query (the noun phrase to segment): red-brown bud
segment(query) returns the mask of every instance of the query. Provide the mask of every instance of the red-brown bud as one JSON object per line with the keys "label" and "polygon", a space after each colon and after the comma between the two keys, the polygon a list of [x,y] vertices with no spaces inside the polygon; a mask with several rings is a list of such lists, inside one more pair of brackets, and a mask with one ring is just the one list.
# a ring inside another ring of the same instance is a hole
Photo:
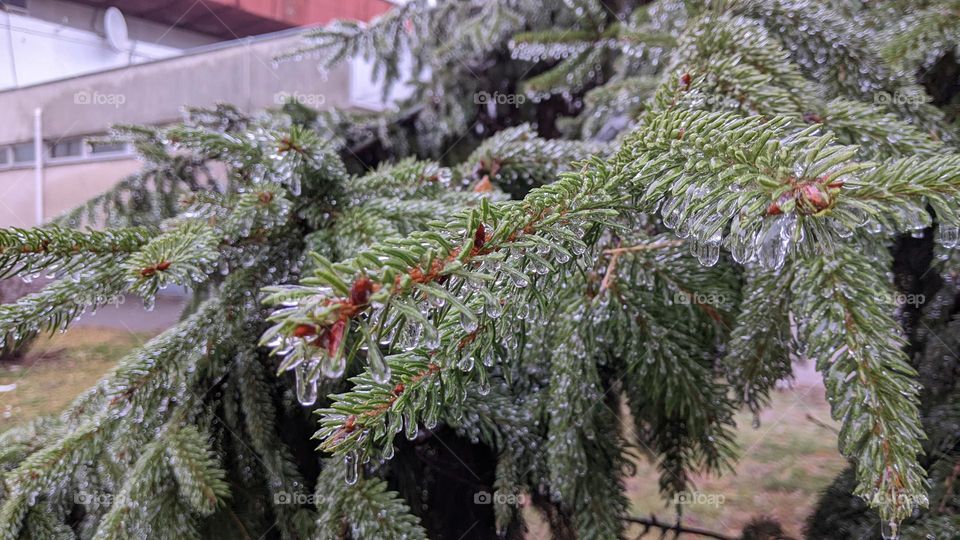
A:
{"label": "red-brown bud", "polygon": [[291,335],[297,338],[303,338],[315,335],[317,332],[315,325],[305,324],[298,324],[294,329]]}
{"label": "red-brown bud", "polygon": [[474,235],[474,245],[473,243],[475,249],[481,249],[484,245],[486,241],[486,230],[485,226],[481,222],[477,228]]}
{"label": "red-brown bud", "polygon": [[362,276],[355,281],[350,292],[350,302],[355,306],[360,306],[368,304],[370,294],[373,290],[373,283],[368,277]]}

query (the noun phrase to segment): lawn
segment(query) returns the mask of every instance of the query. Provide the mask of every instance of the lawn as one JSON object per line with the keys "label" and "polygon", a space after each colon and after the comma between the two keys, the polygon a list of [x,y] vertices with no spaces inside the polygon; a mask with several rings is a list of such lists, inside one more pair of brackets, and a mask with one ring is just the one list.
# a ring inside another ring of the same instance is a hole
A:
{"label": "lawn", "polygon": [[[829,408],[821,386],[813,386],[775,392],[771,407],[762,413],[760,427],[752,428],[752,415],[744,412],[737,415],[737,441],[740,448],[740,458],[733,471],[720,476],[696,475],[690,504],[685,504],[683,523],[730,535],[737,535],[752,517],[769,516],[780,522],[788,535],[800,539],[804,521],[811,511],[820,493],[846,465],[846,460],[837,451],[836,424],[829,418]],[[676,516],[673,505],[666,505],[657,493],[657,472],[653,465],[645,461],[639,463],[636,476],[629,478],[626,484],[633,511],[637,516],[656,508],[658,517],[673,520]]]}
{"label": "lawn", "polygon": [[0,364],[0,414],[0,432],[38,416],[59,413],[79,394],[94,385],[98,379],[111,369],[122,355],[151,337],[152,333],[132,333],[127,331],[99,328],[77,327],[68,332],[38,339],[23,359],[12,363]]}

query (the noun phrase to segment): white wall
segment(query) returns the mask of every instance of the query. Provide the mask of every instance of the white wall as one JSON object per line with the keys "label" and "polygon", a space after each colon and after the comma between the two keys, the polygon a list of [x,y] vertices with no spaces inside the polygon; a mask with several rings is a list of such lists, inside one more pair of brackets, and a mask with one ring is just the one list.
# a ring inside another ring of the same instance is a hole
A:
{"label": "white wall", "polygon": [[130,52],[117,52],[109,47],[105,38],[97,33],[10,12],[0,12],[0,90],[34,84],[172,56],[180,53],[181,49],[132,39]]}

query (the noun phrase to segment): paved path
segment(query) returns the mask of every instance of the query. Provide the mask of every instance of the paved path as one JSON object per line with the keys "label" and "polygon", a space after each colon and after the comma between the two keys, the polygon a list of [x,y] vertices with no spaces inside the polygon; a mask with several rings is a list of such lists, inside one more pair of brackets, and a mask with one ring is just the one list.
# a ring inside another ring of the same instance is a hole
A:
{"label": "paved path", "polygon": [[88,313],[75,322],[75,326],[100,327],[105,327],[117,329],[126,329],[132,332],[159,332],[171,326],[178,321],[181,313],[187,302],[187,297],[161,296],[157,299],[153,310],[149,311],[145,309],[142,302],[139,298],[131,296],[126,298],[125,302],[119,305],[110,305],[99,308],[95,314]]}

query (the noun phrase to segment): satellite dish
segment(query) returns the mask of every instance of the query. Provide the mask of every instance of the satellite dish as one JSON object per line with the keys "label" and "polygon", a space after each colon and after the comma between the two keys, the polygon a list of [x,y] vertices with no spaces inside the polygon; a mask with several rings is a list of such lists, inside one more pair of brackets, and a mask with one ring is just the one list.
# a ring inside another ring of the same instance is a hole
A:
{"label": "satellite dish", "polygon": [[108,7],[105,12],[103,19],[105,36],[108,44],[114,51],[121,52],[127,51],[130,47],[130,43],[126,21],[121,11],[115,7]]}

